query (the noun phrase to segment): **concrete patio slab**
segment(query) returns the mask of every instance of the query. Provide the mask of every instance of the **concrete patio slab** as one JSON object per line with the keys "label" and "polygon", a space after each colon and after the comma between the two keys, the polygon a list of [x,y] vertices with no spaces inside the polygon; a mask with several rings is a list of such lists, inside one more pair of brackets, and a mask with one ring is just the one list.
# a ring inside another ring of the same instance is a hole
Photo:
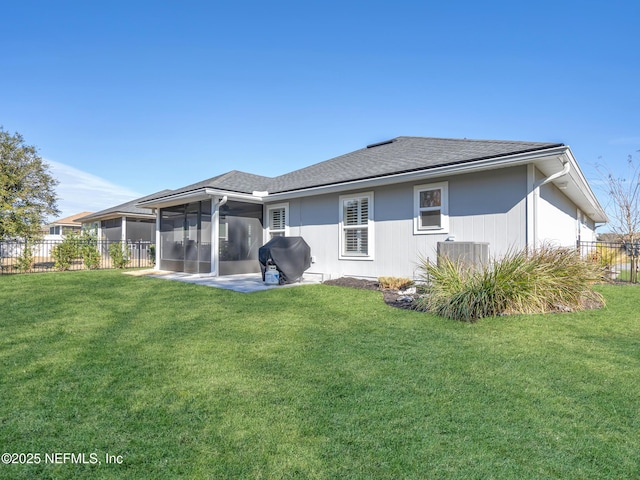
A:
{"label": "concrete patio slab", "polygon": [[305,285],[319,284],[322,280],[320,275],[306,274],[301,282],[284,285],[268,285],[263,282],[261,274],[243,274],[223,276],[218,277],[198,274],[191,274],[179,272],[170,272],[154,270],[144,270],[128,273],[134,275],[149,275],[161,279],[179,281],[189,283],[230,290],[243,293],[250,293],[252,292]]}

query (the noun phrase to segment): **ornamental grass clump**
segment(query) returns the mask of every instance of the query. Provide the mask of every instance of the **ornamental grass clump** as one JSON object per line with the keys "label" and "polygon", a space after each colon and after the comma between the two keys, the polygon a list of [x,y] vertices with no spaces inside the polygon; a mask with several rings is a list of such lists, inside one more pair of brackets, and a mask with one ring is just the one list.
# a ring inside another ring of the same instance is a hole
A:
{"label": "ornamental grass clump", "polygon": [[476,266],[460,262],[455,262],[445,256],[440,257],[437,265],[423,259],[421,267],[423,279],[428,285],[428,294],[418,300],[416,308],[449,318],[471,322],[484,317],[512,314],[528,314],[582,310],[588,305],[603,305],[603,298],[591,289],[592,284],[602,279],[602,268],[580,256],[577,250],[545,246],[531,252],[523,251],[509,253],[501,259],[494,259],[486,265]]}
{"label": "ornamental grass clump", "polygon": [[381,288],[388,289],[399,290],[403,290],[412,286],[414,282],[409,278],[386,276],[378,277],[378,282]]}

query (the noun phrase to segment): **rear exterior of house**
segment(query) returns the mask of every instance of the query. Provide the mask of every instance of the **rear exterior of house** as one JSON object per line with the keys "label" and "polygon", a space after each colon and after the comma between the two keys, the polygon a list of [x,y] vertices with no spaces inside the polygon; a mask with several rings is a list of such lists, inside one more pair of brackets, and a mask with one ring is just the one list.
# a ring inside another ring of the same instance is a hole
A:
{"label": "rear exterior of house", "polygon": [[308,272],[321,274],[324,279],[346,276],[373,278],[380,276],[398,276],[414,278],[421,258],[435,259],[439,242],[469,242],[486,245],[491,256],[500,256],[511,250],[547,243],[563,246],[575,246],[578,240],[594,240],[596,223],[606,221],[606,216],[595,198],[569,148],[559,144],[398,137],[279,177],[269,178],[234,171],[182,188],[150,196],[138,206],[156,209],[156,237],[159,248],[158,269],[217,275],[258,272],[257,249],[275,235],[302,236],[311,248],[312,265]]}

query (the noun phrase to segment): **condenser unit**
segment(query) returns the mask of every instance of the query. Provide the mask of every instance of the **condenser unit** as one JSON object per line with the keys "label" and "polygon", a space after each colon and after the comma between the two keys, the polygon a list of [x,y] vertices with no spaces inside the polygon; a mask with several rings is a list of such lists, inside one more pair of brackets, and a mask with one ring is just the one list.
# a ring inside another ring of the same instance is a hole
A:
{"label": "condenser unit", "polygon": [[448,257],[452,262],[461,262],[476,266],[487,264],[489,260],[489,243],[481,242],[470,242],[446,241],[437,243],[437,254],[438,260],[444,256]]}

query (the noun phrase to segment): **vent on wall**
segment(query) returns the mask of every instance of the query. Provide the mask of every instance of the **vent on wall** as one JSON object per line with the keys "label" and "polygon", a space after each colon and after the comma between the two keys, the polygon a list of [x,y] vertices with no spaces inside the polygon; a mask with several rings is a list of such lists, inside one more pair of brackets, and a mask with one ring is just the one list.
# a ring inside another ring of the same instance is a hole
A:
{"label": "vent on wall", "polygon": [[451,241],[449,242],[438,242],[437,247],[437,253],[438,259],[445,256],[454,262],[461,262],[475,266],[480,266],[489,262],[489,243],[477,242],[461,242]]}

